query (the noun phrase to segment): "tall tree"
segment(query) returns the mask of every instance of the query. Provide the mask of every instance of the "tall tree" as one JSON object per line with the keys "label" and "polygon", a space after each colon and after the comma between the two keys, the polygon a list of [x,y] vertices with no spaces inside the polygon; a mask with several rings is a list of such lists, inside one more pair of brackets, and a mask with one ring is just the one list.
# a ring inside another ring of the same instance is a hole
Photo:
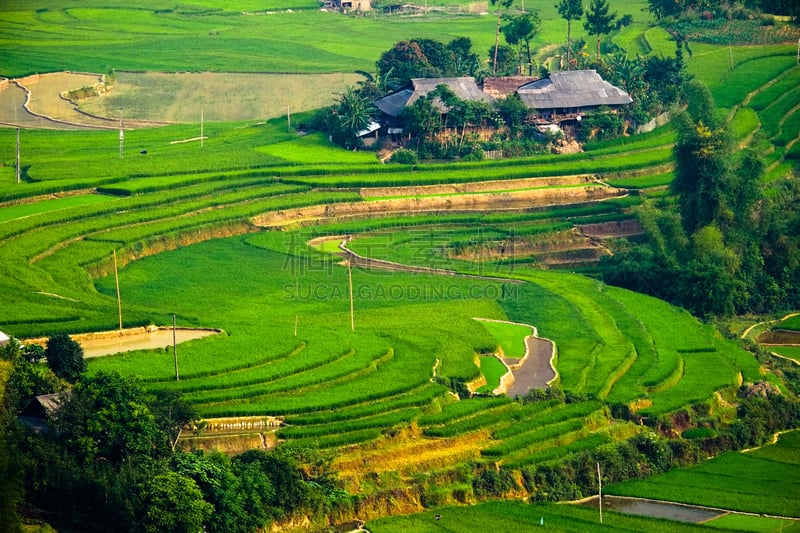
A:
{"label": "tall tree", "polygon": [[586,15],[586,20],[584,23],[584,27],[590,35],[597,35],[597,58],[599,62],[601,52],[600,47],[601,36],[609,33],[614,27],[614,22],[616,18],[616,13],[609,13],[609,5],[607,0],[592,0]]}
{"label": "tall tree", "polygon": [[501,17],[503,10],[508,10],[513,3],[513,0],[490,0],[492,6],[497,6],[497,19],[495,41],[492,68],[492,76],[496,75],[497,69],[497,60],[499,44],[499,38],[501,31]]}
{"label": "tall tree", "polygon": [[732,171],[733,148],[732,141],[726,129],[718,123],[713,114],[714,102],[709,90],[698,81],[688,84],[688,99],[687,112],[679,113],[675,119],[677,138],[674,148],[675,162],[675,178],[672,183],[672,189],[679,197],[682,222],[687,233],[691,235],[700,228],[719,220],[724,211],[729,208],[734,189]]}
{"label": "tall tree", "polygon": [[82,377],[75,385],[69,397],[58,410],[54,422],[58,434],[66,446],[86,463],[102,458],[113,463],[119,463],[130,457],[138,455],[154,457],[160,455],[168,449],[148,404],[153,399],[133,377],[123,377],[116,373],[101,372],[91,377]]}
{"label": "tall tree", "polygon": [[571,62],[571,21],[580,19],[583,14],[582,0],[560,0],[560,2],[555,6],[558,10],[559,15],[567,21],[567,59],[568,69],[570,68]]}
{"label": "tall tree", "polygon": [[411,78],[440,76],[441,72],[433,66],[425,55],[419,43],[413,40],[404,40],[396,43],[393,48],[383,53],[377,63],[379,75],[384,81],[387,88],[391,90],[398,90],[407,84]]}
{"label": "tall tree", "polygon": [[58,333],[49,338],[45,352],[48,365],[57,376],[73,382],[86,370],[87,364],[84,358],[84,353],[82,347],[65,333]]}
{"label": "tall tree", "polygon": [[471,49],[473,45],[469,37],[458,37],[447,43],[447,48],[452,52],[455,71],[456,75],[461,76],[467,75],[472,76],[477,72],[480,66],[480,61],[477,54],[473,53]]}
{"label": "tall tree", "polygon": [[508,44],[517,46],[520,59],[520,67],[517,72],[522,74],[522,54],[519,49],[524,43],[526,52],[528,71],[529,76],[532,70],[533,63],[530,44],[540,29],[541,22],[537,12],[531,12],[512,17],[509,20],[501,29],[505,39]]}
{"label": "tall tree", "polygon": [[203,495],[194,480],[173,472],[167,472],[146,480],[141,489],[140,494],[146,510],[141,525],[144,531],[148,533],[193,533],[204,530],[203,525],[206,519],[214,514],[214,507],[209,503],[203,500]]}

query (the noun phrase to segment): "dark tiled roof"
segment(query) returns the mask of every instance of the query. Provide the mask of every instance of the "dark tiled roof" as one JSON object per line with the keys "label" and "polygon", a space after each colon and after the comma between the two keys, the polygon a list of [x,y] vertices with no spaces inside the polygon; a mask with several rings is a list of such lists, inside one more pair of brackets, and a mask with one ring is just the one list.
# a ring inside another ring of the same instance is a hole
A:
{"label": "dark tiled roof", "polygon": [[405,89],[389,95],[380,99],[375,102],[376,107],[385,114],[396,117],[400,115],[414,92],[412,89]]}
{"label": "dark tiled roof", "polygon": [[[479,88],[473,77],[461,77],[457,78],[416,78],[411,80],[413,88],[399,91],[377,100],[375,104],[378,109],[390,116],[399,116],[405,107],[412,104],[418,99],[433,91],[440,85],[445,85],[451,89],[459,99],[467,101],[483,101],[490,103],[495,100]],[[435,100],[434,104],[442,110],[446,111],[441,103]]]}
{"label": "dark tiled roof", "polygon": [[581,71],[568,71],[551,73],[549,78],[536,81],[525,85],[519,88],[518,93],[524,103],[531,108],[542,109],[576,108],[609,105],[624,105],[632,102],[630,96],[624,91],[603,80],[595,70],[583,70]]}

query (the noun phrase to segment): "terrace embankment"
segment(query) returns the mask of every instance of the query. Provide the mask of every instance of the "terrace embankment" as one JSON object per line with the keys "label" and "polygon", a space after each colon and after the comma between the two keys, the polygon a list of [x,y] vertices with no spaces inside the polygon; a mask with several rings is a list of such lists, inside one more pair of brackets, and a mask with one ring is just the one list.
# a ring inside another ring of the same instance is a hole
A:
{"label": "terrace embankment", "polygon": [[[498,191],[487,193],[475,193],[438,196],[428,196],[393,198],[364,202],[346,202],[275,211],[256,216],[251,219],[256,226],[276,229],[329,222],[340,219],[378,218],[392,215],[450,213],[481,211],[520,211],[532,208],[582,203],[620,197],[625,195],[626,191],[597,184],[573,186],[545,187],[535,189]],[[394,188],[397,192],[408,188]],[[413,192],[408,191],[408,195],[413,196]]]}
{"label": "terrace embankment", "polygon": [[380,187],[362,188],[359,192],[363,198],[381,198],[440,195],[450,195],[514,191],[545,187],[562,187],[596,182],[594,176],[585,174],[580,175],[528,178],[461,183],[396,187]]}

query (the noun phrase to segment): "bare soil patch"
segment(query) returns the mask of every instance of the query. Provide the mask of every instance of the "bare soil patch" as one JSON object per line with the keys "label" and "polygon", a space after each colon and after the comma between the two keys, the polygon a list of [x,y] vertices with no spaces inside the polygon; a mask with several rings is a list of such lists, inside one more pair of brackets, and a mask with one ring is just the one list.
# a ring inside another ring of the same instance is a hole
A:
{"label": "bare soil patch", "polygon": [[643,230],[637,219],[632,219],[593,224],[587,224],[576,226],[579,232],[587,237],[603,239],[608,238],[617,238],[643,234]]}
{"label": "bare soil patch", "polygon": [[382,198],[398,196],[423,196],[443,194],[461,194],[483,192],[493,192],[529,189],[540,187],[548,187],[578,185],[595,181],[591,175],[575,175],[573,176],[545,177],[463,183],[400,187],[378,187],[361,189],[360,193],[363,198]]}
{"label": "bare soil patch", "polygon": [[347,202],[314,206],[270,212],[250,219],[256,226],[278,228],[295,225],[302,225],[330,221],[336,219],[382,217],[393,214],[486,211],[503,211],[522,210],[553,205],[563,205],[593,201],[623,196],[626,192],[614,188],[598,186],[557,187],[528,190],[472,194],[457,196],[433,196],[425,197],[388,199],[365,202]]}
{"label": "bare soil patch", "polygon": [[800,346],[800,331],[784,330],[777,329],[762,333],[757,340],[758,344],[771,345]]}

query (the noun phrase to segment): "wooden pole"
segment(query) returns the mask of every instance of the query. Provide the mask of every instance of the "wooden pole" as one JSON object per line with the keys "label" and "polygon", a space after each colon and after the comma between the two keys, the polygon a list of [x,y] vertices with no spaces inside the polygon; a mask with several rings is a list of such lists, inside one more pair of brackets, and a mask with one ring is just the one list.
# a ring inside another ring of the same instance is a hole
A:
{"label": "wooden pole", "polygon": [[203,147],[204,143],[204,113],[201,109],[201,121],[200,136],[201,148]]}
{"label": "wooden pole", "polygon": [[20,129],[21,128],[17,127],[16,132],[16,182],[17,184],[21,183],[21,172],[20,141]]}
{"label": "wooden pole", "polygon": [[298,316],[297,313],[295,317],[294,330],[294,336],[297,337],[298,325]]}
{"label": "wooden pole", "polygon": [[354,331],[354,311],[353,290],[351,264],[349,258],[347,262],[348,270],[349,286],[350,304],[351,326],[351,331],[355,332]]}
{"label": "wooden pole", "polygon": [[176,316],[177,315],[173,314],[173,347],[174,361],[176,377],[176,381],[179,381],[179,374],[178,363],[177,352],[176,329]]}
{"label": "wooden pole", "polygon": [[287,131],[291,131],[291,122],[290,107],[291,106],[287,105]]}
{"label": "wooden pole", "polygon": [[119,139],[120,143],[119,150],[119,156],[122,160],[124,152],[124,132],[122,115],[122,111],[120,111],[119,126]]}
{"label": "wooden pole", "polygon": [[732,49],[732,45],[729,41],[729,47],[730,62],[731,64],[730,69],[732,72],[735,68],[734,60],[733,55]]}
{"label": "wooden pole", "polygon": [[118,308],[119,326],[119,334],[122,335],[123,323],[121,307],[121,302],[120,287],[118,275],[117,258],[116,251],[114,248],[113,253],[114,267],[115,281],[117,297]]}
{"label": "wooden pole", "polygon": [[597,471],[599,491],[599,496],[598,500],[599,504],[599,509],[600,523],[603,524],[602,505],[602,481],[599,462],[597,462]]}

